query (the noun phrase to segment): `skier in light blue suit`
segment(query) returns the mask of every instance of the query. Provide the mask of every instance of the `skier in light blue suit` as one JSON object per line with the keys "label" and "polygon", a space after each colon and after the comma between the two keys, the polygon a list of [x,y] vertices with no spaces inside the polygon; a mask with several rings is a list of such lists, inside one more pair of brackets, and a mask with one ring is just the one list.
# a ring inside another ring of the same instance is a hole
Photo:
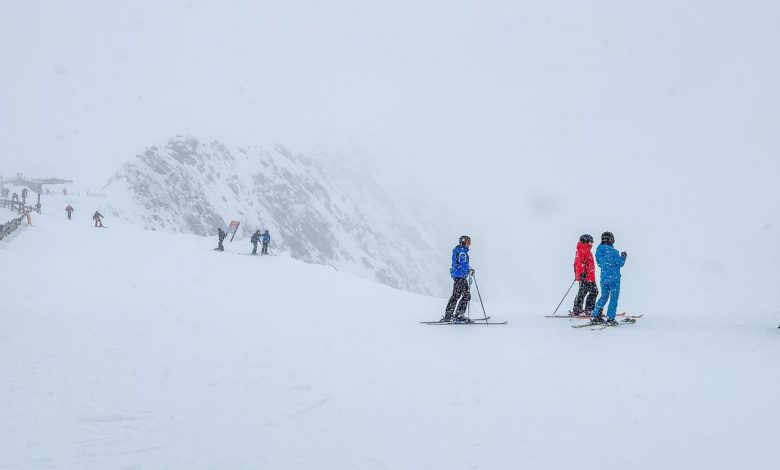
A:
{"label": "skier in light blue suit", "polygon": [[600,281],[601,291],[601,295],[596,304],[593,313],[592,323],[602,323],[604,321],[601,315],[608,300],[609,302],[607,313],[607,324],[616,324],[617,307],[620,291],[620,283],[621,279],[620,268],[624,266],[627,256],[626,252],[619,252],[612,246],[614,243],[614,235],[610,232],[604,232],[601,237],[601,243],[597,249],[595,257],[597,263],[601,270],[601,277]]}

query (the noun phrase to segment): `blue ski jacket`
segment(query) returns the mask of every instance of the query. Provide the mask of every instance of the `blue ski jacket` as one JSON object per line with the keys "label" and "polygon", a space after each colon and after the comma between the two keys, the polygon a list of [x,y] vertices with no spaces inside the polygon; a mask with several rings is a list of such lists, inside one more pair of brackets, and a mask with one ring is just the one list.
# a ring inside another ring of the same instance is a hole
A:
{"label": "blue ski jacket", "polygon": [[452,250],[452,265],[450,271],[451,276],[453,279],[466,278],[468,277],[470,268],[469,265],[469,258],[468,254],[469,248],[459,245]]}
{"label": "blue ski jacket", "polygon": [[262,235],[262,237],[263,243],[267,243],[270,242],[270,238],[271,238],[269,233],[267,229]]}
{"label": "blue ski jacket", "polygon": [[619,280],[621,276],[620,272],[620,268],[624,266],[625,262],[625,258],[621,256],[617,249],[609,245],[601,244],[597,248],[595,257],[597,263],[601,270],[601,282],[608,281]]}

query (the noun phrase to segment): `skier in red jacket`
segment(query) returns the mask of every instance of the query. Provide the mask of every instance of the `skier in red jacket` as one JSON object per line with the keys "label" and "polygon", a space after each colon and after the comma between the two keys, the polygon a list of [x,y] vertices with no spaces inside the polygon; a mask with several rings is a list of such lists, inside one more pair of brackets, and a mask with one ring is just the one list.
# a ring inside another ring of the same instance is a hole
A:
{"label": "skier in red jacket", "polygon": [[[593,239],[591,235],[585,234],[581,236],[577,245],[574,267],[575,280],[580,282],[578,294],[575,299],[572,311],[572,315],[591,315],[594,308],[599,291],[596,284],[595,273],[595,264],[591,249],[593,243]],[[583,311],[583,301],[586,305]]]}

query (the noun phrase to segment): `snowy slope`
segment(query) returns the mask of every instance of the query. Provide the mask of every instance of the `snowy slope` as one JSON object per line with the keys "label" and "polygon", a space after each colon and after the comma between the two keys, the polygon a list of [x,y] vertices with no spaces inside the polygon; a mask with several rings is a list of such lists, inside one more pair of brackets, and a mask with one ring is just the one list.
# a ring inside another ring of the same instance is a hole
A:
{"label": "snowy slope", "polygon": [[80,211],[72,222],[61,214],[41,216],[10,243],[0,242],[0,267],[14,279],[0,288],[0,469],[101,469],[114,468],[219,469],[503,469],[774,469],[779,458],[780,372],[774,360],[780,352],[779,318],[755,310],[728,318],[676,317],[662,311],[648,312],[636,325],[602,331],[570,328],[569,320],[543,318],[550,305],[495,305],[484,291],[488,313],[511,322],[505,326],[424,326],[417,321],[439,317],[445,300],[400,291],[322,266],[302,263],[284,255],[268,258],[239,255],[231,244],[224,253],[214,252],[212,238],[145,230],[115,221],[106,229],[89,228],[88,211]]}
{"label": "snowy slope", "polygon": [[238,239],[245,248],[249,246],[248,239],[256,229],[269,228],[275,250],[289,253],[295,259],[332,266],[395,287],[416,292],[442,294],[447,287],[437,280],[447,261],[441,250],[434,249],[431,240],[435,238],[425,232],[424,226],[433,229],[416,208],[394,196],[369,176],[355,168],[344,168],[340,162],[320,155],[316,160],[293,154],[279,146],[271,152],[258,148],[230,149],[219,142],[202,143],[192,138],[176,137],[163,148],[152,147],[123,166],[111,179],[105,188],[110,197],[108,212],[150,229],[174,231],[202,235],[215,235],[218,227],[224,227],[231,219],[242,222]]}
{"label": "snowy slope", "polygon": [[0,223],[4,223],[9,220],[13,218],[18,216],[18,213],[16,211],[12,211],[10,208],[0,207]]}

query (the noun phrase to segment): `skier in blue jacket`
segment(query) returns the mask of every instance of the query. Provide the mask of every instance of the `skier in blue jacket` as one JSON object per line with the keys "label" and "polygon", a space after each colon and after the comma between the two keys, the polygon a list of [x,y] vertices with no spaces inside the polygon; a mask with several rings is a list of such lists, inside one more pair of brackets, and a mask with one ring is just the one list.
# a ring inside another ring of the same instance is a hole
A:
{"label": "skier in blue jacket", "polygon": [[261,237],[262,241],[262,245],[261,254],[266,255],[268,254],[268,247],[271,238],[268,230],[266,229],[263,233]]}
{"label": "skier in blue jacket", "polygon": [[616,319],[618,299],[619,299],[621,277],[620,268],[624,266],[627,256],[626,252],[619,252],[613,247],[614,241],[614,235],[610,232],[604,232],[601,237],[601,243],[597,249],[595,257],[597,263],[601,270],[601,277],[600,281],[601,291],[601,295],[596,304],[592,316],[591,323],[603,323],[604,321],[602,314],[604,307],[609,300],[606,323],[611,326],[617,325]]}
{"label": "skier in blue jacket", "polygon": [[452,251],[452,261],[450,272],[454,282],[453,291],[452,295],[447,304],[443,321],[468,322],[464,315],[471,297],[468,279],[469,275],[474,273],[474,270],[469,267],[469,248],[471,244],[470,236],[464,235],[459,238],[459,244]]}

